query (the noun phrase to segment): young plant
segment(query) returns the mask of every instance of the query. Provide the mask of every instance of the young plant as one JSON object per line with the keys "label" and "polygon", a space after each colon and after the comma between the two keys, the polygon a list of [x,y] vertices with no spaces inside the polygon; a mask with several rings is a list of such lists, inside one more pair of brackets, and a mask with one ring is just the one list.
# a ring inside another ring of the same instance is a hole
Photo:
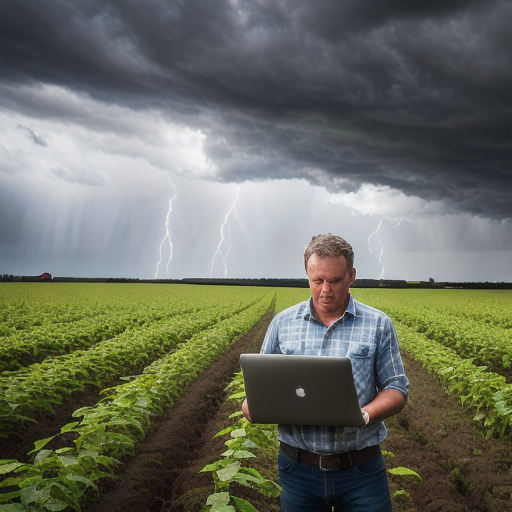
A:
{"label": "young plant", "polygon": [[[274,481],[264,477],[259,471],[244,464],[247,460],[258,457],[255,453],[263,454],[277,450],[277,441],[275,427],[262,425],[256,425],[249,422],[243,417],[240,410],[229,416],[230,419],[239,417],[235,423],[218,432],[215,437],[230,435],[225,442],[227,450],[222,453],[220,459],[202,468],[201,472],[211,472],[214,483],[214,492],[207,499],[205,511],[214,512],[259,512],[251,503],[244,499],[231,494],[232,484],[236,483],[256,490],[265,496],[272,497],[278,497],[281,493],[281,488]],[[245,396],[243,389],[243,377],[240,371],[226,389],[234,388],[239,390],[227,398],[241,402]]]}

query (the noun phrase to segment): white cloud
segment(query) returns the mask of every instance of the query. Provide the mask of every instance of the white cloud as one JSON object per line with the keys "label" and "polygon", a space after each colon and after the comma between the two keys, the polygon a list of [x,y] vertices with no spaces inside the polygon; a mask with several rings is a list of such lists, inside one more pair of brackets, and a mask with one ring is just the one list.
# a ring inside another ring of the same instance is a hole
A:
{"label": "white cloud", "polygon": [[[44,174],[49,178],[55,177],[70,182],[99,185],[109,180],[108,175],[117,173],[120,168],[138,167],[143,172],[150,166],[160,170],[194,178],[215,176],[216,168],[204,154],[203,146],[206,136],[199,131],[171,122],[154,110],[133,110],[111,104],[104,104],[93,99],[56,86],[41,86],[24,91],[38,107],[38,112],[14,113],[7,110],[0,111],[0,123],[3,135],[0,151],[3,172],[16,173]],[[47,145],[35,144],[31,133],[36,133]],[[116,185],[122,190],[124,186],[122,181]],[[39,117],[43,110],[48,117]]]}
{"label": "white cloud", "polygon": [[343,204],[352,210],[354,214],[368,215],[373,216],[396,218],[407,217],[413,216],[418,217],[437,215],[442,211],[442,202],[428,202],[416,196],[407,196],[402,192],[387,186],[378,186],[371,184],[364,184],[355,192],[330,194],[329,201],[334,204]]}

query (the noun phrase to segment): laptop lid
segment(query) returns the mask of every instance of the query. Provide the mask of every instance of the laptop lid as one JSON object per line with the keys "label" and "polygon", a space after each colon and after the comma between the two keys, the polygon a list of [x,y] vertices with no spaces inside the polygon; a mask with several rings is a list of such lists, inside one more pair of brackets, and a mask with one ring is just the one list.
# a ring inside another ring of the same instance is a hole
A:
{"label": "laptop lid", "polygon": [[364,423],[353,378],[351,359],[342,357],[269,354],[241,354],[240,363],[242,368],[250,416],[253,423],[356,427],[362,427]]}

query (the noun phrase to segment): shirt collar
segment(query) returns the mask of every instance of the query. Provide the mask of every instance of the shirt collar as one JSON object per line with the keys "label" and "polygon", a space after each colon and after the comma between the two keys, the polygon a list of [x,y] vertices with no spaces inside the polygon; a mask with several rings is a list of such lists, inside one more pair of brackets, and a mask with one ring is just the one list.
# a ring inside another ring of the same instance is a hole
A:
{"label": "shirt collar", "polygon": [[[313,312],[313,308],[312,297],[310,297],[305,303],[302,311],[299,310],[299,316],[306,320],[310,320],[311,318],[315,318]],[[344,313],[356,317],[356,308],[355,301],[352,295],[349,293],[349,302],[347,307]]]}

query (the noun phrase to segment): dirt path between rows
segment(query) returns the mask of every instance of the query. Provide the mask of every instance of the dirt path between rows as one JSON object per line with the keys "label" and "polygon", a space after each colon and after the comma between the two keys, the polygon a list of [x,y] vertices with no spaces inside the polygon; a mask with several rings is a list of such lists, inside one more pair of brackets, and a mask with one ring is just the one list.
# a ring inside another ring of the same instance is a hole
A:
{"label": "dirt path between rows", "polygon": [[[498,440],[486,441],[471,419],[471,414],[462,410],[458,401],[445,395],[437,381],[404,354],[404,362],[411,384],[411,396],[408,405],[401,414],[387,421],[389,435],[382,448],[395,455],[388,463],[388,467],[405,466],[420,474],[423,484],[413,477],[390,477],[392,491],[405,490],[411,498],[402,492],[393,509],[400,512],[512,512],[512,445]],[[225,403],[225,387],[239,368],[239,353],[259,351],[271,315],[267,315],[259,323],[195,381],[175,406],[155,421],[146,439],[137,445],[134,456],[124,460],[114,480],[100,482],[100,498],[84,507],[84,512],[199,512],[213,489],[211,474],[197,474],[203,466],[217,458],[224,449],[224,439],[212,437],[232,420],[227,419],[234,406],[232,402]],[[279,511],[276,501],[254,496],[252,503],[262,512]],[[9,455],[16,455],[14,448],[21,450],[26,449],[18,442]]]}

